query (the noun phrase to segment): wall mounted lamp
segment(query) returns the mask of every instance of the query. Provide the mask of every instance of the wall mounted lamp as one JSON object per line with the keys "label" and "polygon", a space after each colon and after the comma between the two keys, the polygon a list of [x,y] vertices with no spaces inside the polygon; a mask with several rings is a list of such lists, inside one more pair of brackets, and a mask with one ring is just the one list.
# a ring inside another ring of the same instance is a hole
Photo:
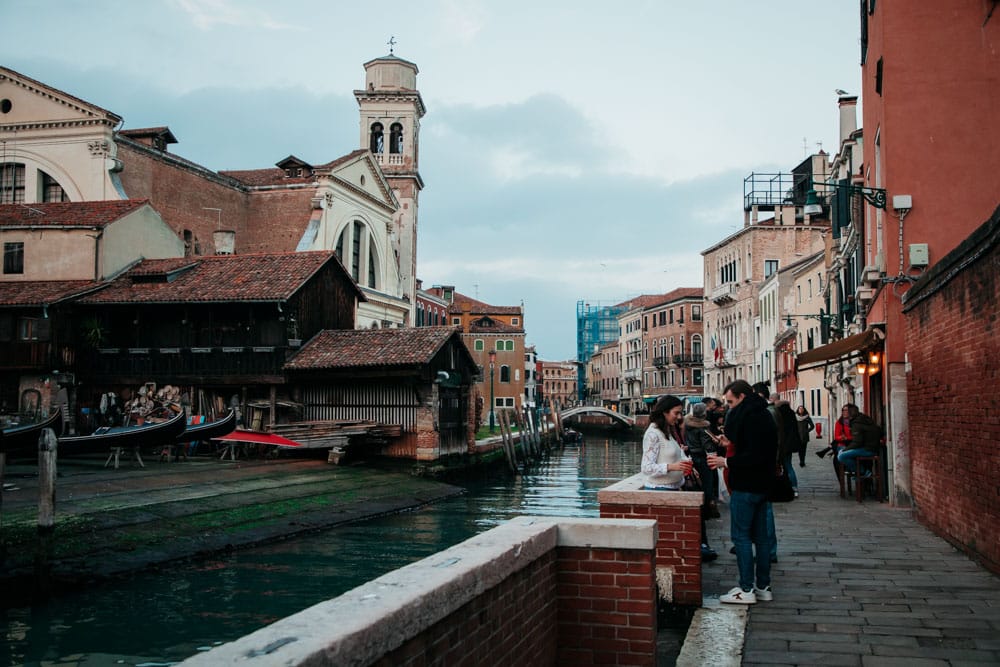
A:
{"label": "wall mounted lamp", "polygon": [[[806,202],[804,213],[811,215],[822,213],[822,207],[815,187],[820,186],[826,189],[834,189],[846,191],[853,195],[857,194],[861,196],[871,205],[882,210],[886,210],[887,194],[885,189],[848,184],[842,184],[829,182],[811,181],[812,188],[807,193]],[[812,202],[812,211],[809,207]]]}

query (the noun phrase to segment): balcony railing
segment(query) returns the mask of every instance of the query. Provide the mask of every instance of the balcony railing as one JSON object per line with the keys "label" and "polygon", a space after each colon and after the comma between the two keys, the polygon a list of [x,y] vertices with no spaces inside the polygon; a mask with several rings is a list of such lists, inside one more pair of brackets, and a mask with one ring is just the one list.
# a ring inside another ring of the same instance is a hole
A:
{"label": "balcony railing", "polygon": [[712,290],[710,298],[714,303],[719,304],[736,300],[737,286],[735,283],[727,283],[717,287]]}
{"label": "balcony railing", "polygon": [[30,341],[16,341],[0,344],[0,368],[7,369],[40,369],[58,365],[52,356],[53,352],[52,344],[48,342]]}
{"label": "balcony railing", "polygon": [[638,380],[641,375],[641,369],[637,369],[633,368],[624,370],[623,375],[623,380]]}
{"label": "balcony railing", "polygon": [[172,381],[180,382],[186,378],[220,378],[225,379],[282,375],[288,347],[264,346],[260,347],[236,346],[232,347],[148,348],[103,348],[80,355],[80,367],[85,368],[97,378],[124,377],[145,377],[153,381],[163,382]]}
{"label": "balcony railing", "polygon": [[673,355],[673,364],[680,366],[688,366],[701,365],[703,362],[703,355],[699,354],[693,355]]}
{"label": "balcony railing", "polygon": [[664,368],[668,363],[668,356],[654,356],[653,361],[653,365],[658,368]]}

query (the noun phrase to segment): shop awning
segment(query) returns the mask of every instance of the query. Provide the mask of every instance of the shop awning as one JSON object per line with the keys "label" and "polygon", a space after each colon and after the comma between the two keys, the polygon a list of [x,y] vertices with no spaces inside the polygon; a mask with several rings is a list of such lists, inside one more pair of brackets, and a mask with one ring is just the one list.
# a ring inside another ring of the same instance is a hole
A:
{"label": "shop awning", "polygon": [[250,431],[238,429],[226,435],[215,438],[212,440],[268,445],[282,447],[302,447],[301,443],[289,439],[275,434]]}
{"label": "shop awning", "polygon": [[884,337],[884,333],[879,328],[871,327],[865,331],[811,350],[805,351],[797,356],[797,370],[799,371],[845,360],[859,351],[877,346]]}

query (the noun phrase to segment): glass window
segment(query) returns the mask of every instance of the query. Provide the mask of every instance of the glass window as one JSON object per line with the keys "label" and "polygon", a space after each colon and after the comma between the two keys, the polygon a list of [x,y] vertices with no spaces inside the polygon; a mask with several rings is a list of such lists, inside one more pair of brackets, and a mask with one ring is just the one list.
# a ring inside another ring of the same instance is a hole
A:
{"label": "glass window", "polygon": [[0,204],[21,203],[25,202],[25,165],[17,163],[0,163]]}
{"label": "glass window", "polygon": [[24,242],[4,242],[3,274],[23,274],[24,270]]}
{"label": "glass window", "polygon": [[510,383],[510,367],[507,365],[500,365],[500,383]]}
{"label": "glass window", "polygon": [[765,260],[764,265],[764,277],[766,278],[770,276],[778,271],[778,260]]}

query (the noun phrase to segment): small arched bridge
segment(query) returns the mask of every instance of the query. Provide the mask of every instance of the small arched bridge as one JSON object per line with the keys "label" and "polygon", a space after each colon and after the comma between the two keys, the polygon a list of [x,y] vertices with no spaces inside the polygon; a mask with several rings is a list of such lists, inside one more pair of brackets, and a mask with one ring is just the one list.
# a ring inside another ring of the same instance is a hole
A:
{"label": "small arched bridge", "polygon": [[563,420],[584,415],[601,415],[609,417],[613,420],[630,427],[635,425],[635,420],[634,418],[600,406],[578,406],[562,410],[561,417]]}

